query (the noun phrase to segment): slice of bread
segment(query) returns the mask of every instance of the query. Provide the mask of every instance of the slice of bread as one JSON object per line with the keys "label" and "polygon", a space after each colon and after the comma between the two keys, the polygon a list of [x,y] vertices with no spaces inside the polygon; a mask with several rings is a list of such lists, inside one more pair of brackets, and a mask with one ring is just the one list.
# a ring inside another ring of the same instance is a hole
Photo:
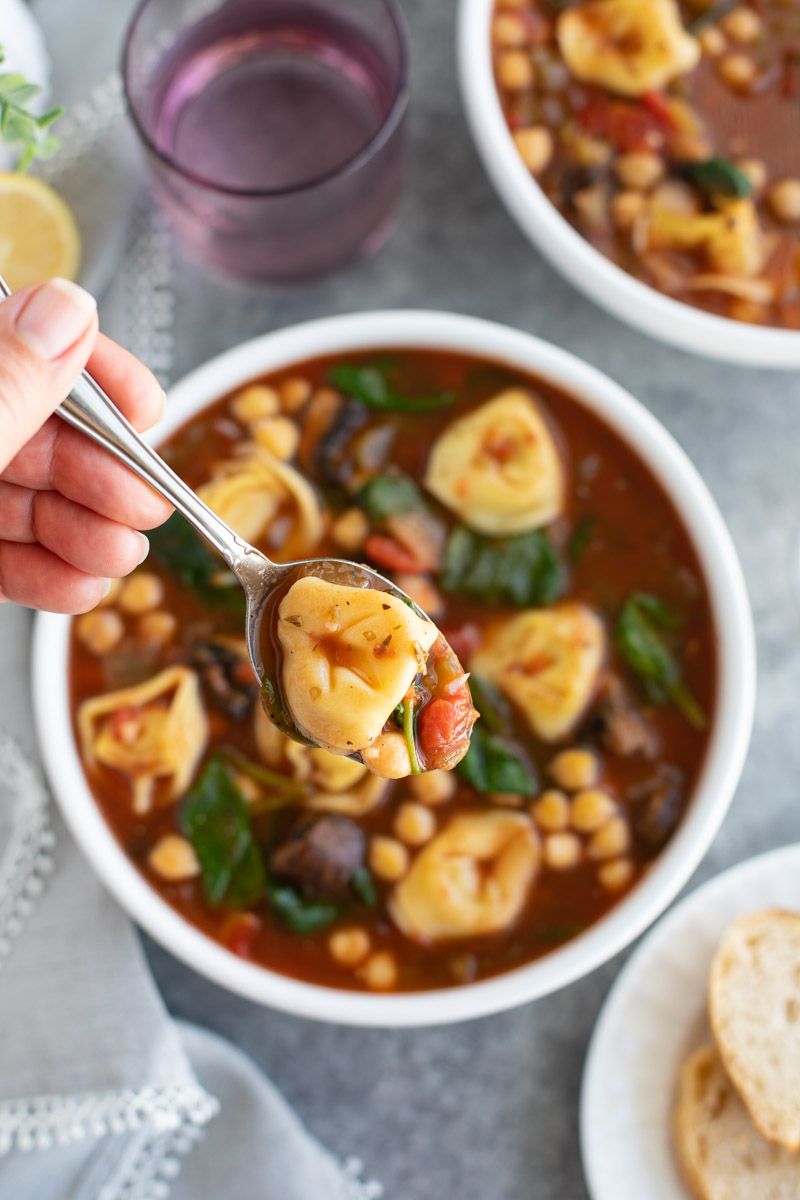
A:
{"label": "slice of bread", "polygon": [[781,1147],[766,1141],[757,1131],[726,1073],[713,1046],[706,1046],[694,1051],[682,1067],[674,1125],[675,1139],[679,1160],[687,1182],[697,1200],[797,1200],[800,1195],[800,1158]]}
{"label": "slice of bread", "polygon": [[769,910],[740,917],[727,930],[712,963],[709,979],[709,1015],[720,1058],[762,1136],[791,1150],[800,1149],[800,914]]}

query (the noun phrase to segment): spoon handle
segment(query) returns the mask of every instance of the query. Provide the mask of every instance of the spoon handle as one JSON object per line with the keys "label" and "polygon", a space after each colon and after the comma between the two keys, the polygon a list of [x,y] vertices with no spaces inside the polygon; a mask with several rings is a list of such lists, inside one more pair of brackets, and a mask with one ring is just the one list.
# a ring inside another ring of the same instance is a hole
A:
{"label": "spoon handle", "polygon": [[[247,560],[258,553],[213,512],[140,436],[94,379],[84,370],[74,386],[69,396],[56,410],[58,416],[107,450],[160,494],[215,548],[238,577]],[[7,297],[13,294],[0,274],[0,293]]]}

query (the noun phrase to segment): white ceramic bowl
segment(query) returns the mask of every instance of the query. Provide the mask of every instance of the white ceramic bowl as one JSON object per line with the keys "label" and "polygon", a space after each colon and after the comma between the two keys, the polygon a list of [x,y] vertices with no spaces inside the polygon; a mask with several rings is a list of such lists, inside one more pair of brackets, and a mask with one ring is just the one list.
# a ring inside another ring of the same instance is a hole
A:
{"label": "white ceramic bowl", "polygon": [[592,247],[558,212],[522,163],[503,115],[492,71],[490,28],[494,0],[460,0],[458,27],[458,61],[461,92],[471,133],[495,189],[525,234],[559,272],[594,301],[629,324],[681,349],[723,360],[756,366],[789,368],[800,366],[800,331],[759,327],[713,315],[672,299],[634,278]]}
{"label": "white ceramic bowl", "polygon": [[67,686],[69,618],[40,614],[36,623],[33,660],[34,705],[40,743],[50,783],[73,835],[105,885],[143,928],[178,957],[219,984],[256,1001],[305,1016],[351,1024],[405,1026],[453,1022],[509,1008],[551,992],[586,974],[624,947],[664,910],[702,857],[724,817],[740,775],[751,728],[755,681],[754,632],[741,570],[723,520],[697,472],[670,435],[637,401],[599,372],[565,352],[528,335],[492,323],[451,314],[409,311],[360,314],[319,320],[270,334],[233,349],[193,372],[174,388],[156,438],[163,438],[214,399],[258,375],[319,355],[375,347],[429,347],[483,356],[541,376],[581,400],[635,448],[665,488],[692,534],[709,588],[719,648],[719,693],[708,753],[693,799],[679,829],[644,879],[612,912],[571,942],[538,961],[488,980],[456,988],[403,995],[379,995],[334,990],[291,979],[235,957],[190,925],[158,896],[126,857],[102,817],[87,786],[72,735]]}

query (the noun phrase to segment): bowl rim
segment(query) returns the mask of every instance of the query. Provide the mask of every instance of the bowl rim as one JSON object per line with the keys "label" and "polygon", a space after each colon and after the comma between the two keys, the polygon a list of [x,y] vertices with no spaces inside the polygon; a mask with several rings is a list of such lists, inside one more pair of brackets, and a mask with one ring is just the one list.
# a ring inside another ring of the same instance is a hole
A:
{"label": "bowl rim", "polygon": [[596,303],[631,326],[680,349],[724,361],[761,367],[790,368],[800,366],[800,331],[758,326],[711,314],[664,295],[623,270],[584,239],[557,210],[522,163],[503,115],[492,70],[490,29],[494,0],[460,0],[457,23],[457,60],[460,92],[469,128],[480,157],[498,195],[526,236],[559,273]]}
{"label": "bowl rim", "polygon": [[569,393],[622,435],[656,475],[689,529],[705,574],[718,640],[718,700],[706,759],[686,816],[671,841],[632,893],[583,934],[538,960],[495,977],[464,986],[425,992],[386,995],[338,990],[293,979],[238,958],[198,931],[158,896],[122,851],[89,791],[78,756],[69,711],[67,662],[70,617],[44,613],[37,615],[33,641],[32,684],[35,721],[46,772],[65,821],[90,864],[124,909],[160,944],[212,981],[244,997],[294,1014],[350,1025],[396,1027],[444,1024],[504,1011],[552,992],[595,969],[625,947],[663,912],[702,858],[725,815],[739,779],[751,731],[755,692],[755,638],[742,571],[727,529],[704,481],[676,441],[644,406],[598,370],[565,351],[530,335],[492,322],[451,313],[410,310],[361,313],[319,319],[268,334],[231,349],[191,372],[172,389],[165,418],[147,440],[160,441],[211,401],[258,376],[323,354],[381,347],[433,348],[476,354],[540,376]]}

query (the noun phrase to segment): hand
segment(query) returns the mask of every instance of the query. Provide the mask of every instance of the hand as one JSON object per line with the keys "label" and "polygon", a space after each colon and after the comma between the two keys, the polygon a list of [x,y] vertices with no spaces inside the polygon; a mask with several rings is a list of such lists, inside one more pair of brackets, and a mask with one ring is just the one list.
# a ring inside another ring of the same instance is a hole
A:
{"label": "hand", "polygon": [[165,395],[152,374],[131,355],[99,334],[95,301],[83,289],[62,279],[22,289],[0,304],[0,599],[57,612],[78,613],[92,609],[108,590],[110,578],[124,576],[144,560],[150,546],[145,536],[136,530],[160,525],[172,512],[168,504],[105,451],[52,414],[86,366],[138,430],[146,430],[162,416]]}

